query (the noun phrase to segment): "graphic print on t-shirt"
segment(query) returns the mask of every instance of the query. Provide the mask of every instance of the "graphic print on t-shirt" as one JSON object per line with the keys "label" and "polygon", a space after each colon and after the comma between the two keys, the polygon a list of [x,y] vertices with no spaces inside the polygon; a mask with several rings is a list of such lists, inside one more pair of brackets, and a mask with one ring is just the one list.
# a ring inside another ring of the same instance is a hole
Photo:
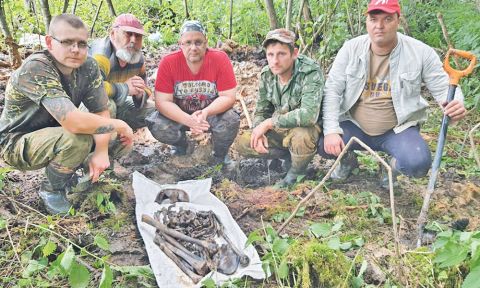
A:
{"label": "graphic print on t-shirt", "polygon": [[391,87],[389,55],[375,55],[371,50],[370,57],[369,77],[365,84],[364,89],[356,104],[352,107],[351,114],[353,118],[360,126],[365,133],[372,136],[377,136],[382,134],[391,129],[397,125],[397,120],[392,100]]}
{"label": "graphic print on t-shirt", "polygon": [[375,77],[375,79],[371,79],[366,82],[362,95],[363,99],[372,99],[376,98],[385,99],[391,99],[391,91],[390,82],[388,78],[385,77],[389,76],[388,75],[383,78],[383,79],[379,77]]}
{"label": "graphic print on t-shirt", "polygon": [[214,101],[218,94],[216,83],[204,80],[200,80],[196,81],[180,81],[175,83],[174,88],[174,93],[175,103],[184,111],[189,114],[207,107],[210,103]]}

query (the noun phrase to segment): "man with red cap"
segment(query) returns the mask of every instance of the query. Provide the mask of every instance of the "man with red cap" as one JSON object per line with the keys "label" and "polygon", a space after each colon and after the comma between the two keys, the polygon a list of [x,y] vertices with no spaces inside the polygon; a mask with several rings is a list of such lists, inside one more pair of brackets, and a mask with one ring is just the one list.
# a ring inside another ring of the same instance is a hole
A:
{"label": "man with red cap", "polygon": [[134,130],[146,126],[145,117],[155,110],[153,101],[148,101],[148,89],[146,85],[146,71],[142,49],[143,36],[146,34],[140,21],[133,14],[121,14],[115,20],[110,31],[110,35],[104,38],[95,40],[92,44],[89,53],[98,63],[103,77],[105,89],[110,99],[110,110],[113,117],[126,121]]}
{"label": "man with red cap", "polygon": [[[338,53],[329,73],[324,92],[323,113],[323,124],[324,136],[319,139],[318,152],[321,156],[329,158],[338,156],[351,137],[357,137],[376,151],[383,151],[391,156],[390,162],[395,178],[400,173],[413,177],[422,177],[426,175],[431,165],[431,153],[427,144],[419,133],[420,126],[426,119],[427,102],[421,95],[421,86],[423,82],[445,113],[454,121],[462,120],[466,111],[463,104],[463,96],[460,89],[456,90],[455,100],[447,104],[446,100],[449,82],[449,78],[443,68],[439,57],[432,48],[417,40],[397,32],[400,22],[401,9],[398,0],[371,0],[366,13],[366,27],[368,34],[346,41]],[[333,179],[346,179],[357,164],[355,154],[348,152],[332,175]],[[381,186],[388,188],[388,179],[384,173]],[[361,150],[360,145],[352,145],[350,150]]]}

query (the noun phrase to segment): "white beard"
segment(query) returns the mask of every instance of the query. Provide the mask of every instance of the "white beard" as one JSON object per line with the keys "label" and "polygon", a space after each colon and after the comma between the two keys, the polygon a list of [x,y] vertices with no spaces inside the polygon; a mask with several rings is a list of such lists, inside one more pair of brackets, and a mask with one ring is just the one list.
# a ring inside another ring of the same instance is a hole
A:
{"label": "white beard", "polygon": [[124,48],[125,49],[120,49],[115,52],[117,53],[115,53],[118,58],[130,64],[134,64],[139,62],[141,58],[142,54],[141,50],[139,50],[131,52]]}

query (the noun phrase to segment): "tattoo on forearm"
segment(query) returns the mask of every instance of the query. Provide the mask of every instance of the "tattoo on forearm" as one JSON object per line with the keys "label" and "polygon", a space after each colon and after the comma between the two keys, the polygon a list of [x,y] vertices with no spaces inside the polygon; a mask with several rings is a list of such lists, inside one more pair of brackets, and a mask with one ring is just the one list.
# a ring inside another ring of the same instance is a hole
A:
{"label": "tattoo on forearm", "polygon": [[114,129],[113,125],[108,125],[104,126],[101,126],[96,129],[94,133],[95,134],[102,134],[109,133],[114,131]]}
{"label": "tattoo on forearm", "polygon": [[68,113],[76,109],[76,108],[71,101],[65,98],[47,98],[42,101],[42,102],[44,106],[49,112],[57,121],[61,122],[65,120]]}

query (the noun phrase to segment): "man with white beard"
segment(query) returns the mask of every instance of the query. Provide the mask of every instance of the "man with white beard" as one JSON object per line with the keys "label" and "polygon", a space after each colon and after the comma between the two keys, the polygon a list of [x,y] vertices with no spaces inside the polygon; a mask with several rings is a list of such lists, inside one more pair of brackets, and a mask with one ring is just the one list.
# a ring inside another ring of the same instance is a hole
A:
{"label": "man with white beard", "polygon": [[146,126],[145,117],[156,110],[152,101],[147,101],[149,97],[148,90],[146,83],[146,71],[142,49],[143,36],[146,34],[140,21],[133,14],[121,14],[115,20],[110,31],[110,35],[104,38],[95,40],[92,44],[89,53],[97,62],[104,80],[105,89],[110,99],[110,111],[112,118],[120,119],[128,123],[134,130]]}

